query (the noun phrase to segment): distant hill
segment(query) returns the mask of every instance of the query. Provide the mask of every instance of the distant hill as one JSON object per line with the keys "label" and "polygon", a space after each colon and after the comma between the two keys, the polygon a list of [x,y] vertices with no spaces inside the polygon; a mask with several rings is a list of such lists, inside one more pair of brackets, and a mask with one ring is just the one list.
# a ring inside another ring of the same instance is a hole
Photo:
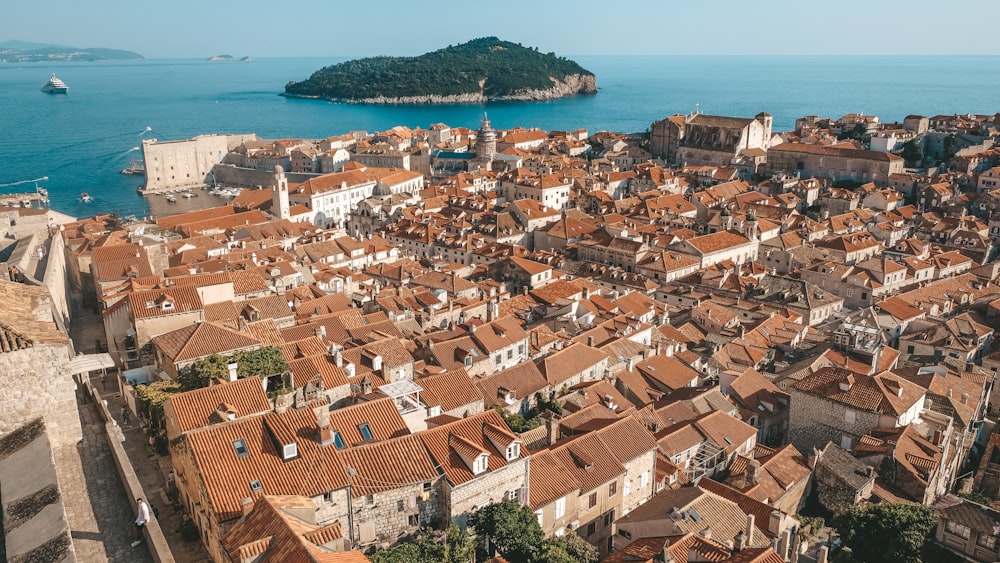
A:
{"label": "distant hill", "polygon": [[102,48],[82,48],[11,40],[0,43],[0,62],[14,63],[19,62],[67,62],[144,59],[142,55],[131,51]]}
{"label": "distant hill", "polygon": [[354,60],[323,68],[302,82],[289,82],[285,88],[285,96],[319,98],[352,103],[396,104],[445,103],[474,103],[499,100],[532,100],[551,99],[579,93],[597,93],[595,75],[569,59],[492,37],[487,37],[413,57],[377,57]]}

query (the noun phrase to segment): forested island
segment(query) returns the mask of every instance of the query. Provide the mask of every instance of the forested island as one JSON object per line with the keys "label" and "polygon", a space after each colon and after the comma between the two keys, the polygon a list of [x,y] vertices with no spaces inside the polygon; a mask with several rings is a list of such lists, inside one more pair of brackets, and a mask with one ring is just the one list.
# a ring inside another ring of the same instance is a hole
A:
{"label": "forested island", "polygon": [[287,83],[284,96],[326,99],[338,102],[378,104],[465,103],[507,100],[541,100],[597,91],[595,75],[571,60],[493,37],[481,38],[414,57],[396,57],[382,56],[354,60],[322,68],[305,81]]}
{"label": "forested island", "polygon": [[121,60],[144,59],[142,55],[133,51],[103,48],[82,48],[15,41],[0,42],[0,62],[10,63],[25,62],[90,62],[110,60]]}

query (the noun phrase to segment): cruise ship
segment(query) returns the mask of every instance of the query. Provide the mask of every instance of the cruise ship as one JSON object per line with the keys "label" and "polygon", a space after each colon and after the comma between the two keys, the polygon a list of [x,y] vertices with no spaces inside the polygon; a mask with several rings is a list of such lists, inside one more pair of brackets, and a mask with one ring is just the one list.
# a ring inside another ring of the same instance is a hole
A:
{"label": "cruise ship", "polygon": [[41,91],[48,93],[61,94],[68,94],[68,87],[61,79],[57,78],[55,74],[52,74],[51,78],[42,86]]}

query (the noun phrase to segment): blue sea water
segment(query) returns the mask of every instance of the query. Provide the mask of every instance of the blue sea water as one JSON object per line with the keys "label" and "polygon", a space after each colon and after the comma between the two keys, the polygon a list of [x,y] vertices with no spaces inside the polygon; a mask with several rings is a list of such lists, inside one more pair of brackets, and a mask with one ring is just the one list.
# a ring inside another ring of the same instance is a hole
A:
{"label": "blue sea water", "polygon": [[[47,186],[54,209],[81,217],[108,211],[145,215],[150,203],[135,192],[142,179],[118,173],[141,155],[136,149],[144,138],[173,140],[211,133],[256,133],[265,138],[288,137],[318,138],[354,130],[378,131],[397,125],[424,127],[436,122],[475,128],[485,110],[496,127],[535,126],[547,129],[584,129],[630,132],[647,130],[651,122],[672,114],[693,112],[696,102],[705,113],[748,117],[765,110],[773,115],[776,130],[792,129],[795,118],[810,114],[833,117],[854,111],[878,116],[884,121],[900,120],[908,114],[996,113],[1000,108],[1000,56],[582,56],[573,58],[598,76],[599,94],[552,101],[440,106],[360,106],[279,97],[285,82],[307,78],[317,68],[343,60],[330,58],[258,59],[251,63],[195,60],[152,60],[121,62],[46,64],[0,64],[0,184],[48,176]],[[71,87],[69,96],[43,94],[38,90],[53,71]],[[77,201],[82,191],[96,198],[88,204]],[[2,190],[6,192],[33,188],[31,184]]]}

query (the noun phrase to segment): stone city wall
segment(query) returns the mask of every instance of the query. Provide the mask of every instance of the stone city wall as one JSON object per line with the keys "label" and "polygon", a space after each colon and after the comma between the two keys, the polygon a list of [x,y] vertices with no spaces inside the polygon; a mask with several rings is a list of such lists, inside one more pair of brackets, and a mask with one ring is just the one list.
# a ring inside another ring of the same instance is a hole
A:
{"label": "stone city wall", "polygon": [[70,360],[71,345],[48,345],[35,343],[33,347],[0,354],[0,389],[5,390],[0,395],[0,435],[11,432],[41,415],[44,419],[53,447],[75,444],[83,437],[77,408],[76,385],[72,375],[61,369]]}

